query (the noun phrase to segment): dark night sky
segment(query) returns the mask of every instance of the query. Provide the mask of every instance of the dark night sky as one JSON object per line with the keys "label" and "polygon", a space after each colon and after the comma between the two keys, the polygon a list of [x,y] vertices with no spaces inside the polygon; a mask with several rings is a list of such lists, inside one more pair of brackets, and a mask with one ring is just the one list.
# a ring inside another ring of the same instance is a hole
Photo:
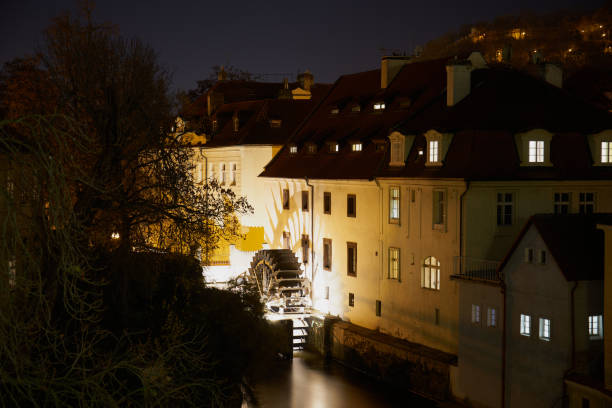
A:
{"label": "dark night sky", "polygon": [[[440,0],[385,0],[322,1],[314,0],[297,2],[268,0],[199,1],[189,0],[156,1],[152,0],[98,0],[95,15],[98,21],[109,21],[118,25],[126,37],[138,36],[158,50],[161,63],[173,73],[174,87],[178,89],[193,89],[196,80],[205,78],[213,65],[230,64],[254,73],[294,73],[298,70],[311,69],[317,82],[332,82],[342,74],[377,68],[382,48],[412,51],[414,47],[465,24],[492,19],[497,16],[530,11],[538,13],[571,8],[594,9],[603,5],[603,0],[468,0],[462,1]],[[42,39],[41,33],[53,17],[64,11],[76,9],[76,0],[2,0],[0,11],[0,63],[30,53]]]}

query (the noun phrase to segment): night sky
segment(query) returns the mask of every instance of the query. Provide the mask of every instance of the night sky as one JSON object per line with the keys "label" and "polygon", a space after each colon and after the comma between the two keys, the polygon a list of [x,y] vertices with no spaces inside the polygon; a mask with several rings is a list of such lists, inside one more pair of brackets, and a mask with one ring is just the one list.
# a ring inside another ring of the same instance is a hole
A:
{"label": "night sky", "polygon": [[[208,76],[213,65],[231,65],[257,74],[290,73],[311,69],[317,82],[334,82],[339,75],[376,68],[383,49],[411,52],[415,47],[463,25],[523,11],[539,13],[571,8],[594,9],[603,5],[603,0],[468,0],[464,1],[436,0],[306,1],[296,2],[269,0],[191,1],[187,0],[157,1],[106,0],[97,2],[95,16],[98,21],[112,22],[118,25],[122,34],[128,37],[138,36],[159,52],[160,61],[173,75],[174,89],[190,89],[195,87],[195,82]],[[42,39],[42,30],[49,25],[50,19],[64,11],[74,12],[78,6],[76,0],[2,0],[0,11],[0,63],[32,52]]]}

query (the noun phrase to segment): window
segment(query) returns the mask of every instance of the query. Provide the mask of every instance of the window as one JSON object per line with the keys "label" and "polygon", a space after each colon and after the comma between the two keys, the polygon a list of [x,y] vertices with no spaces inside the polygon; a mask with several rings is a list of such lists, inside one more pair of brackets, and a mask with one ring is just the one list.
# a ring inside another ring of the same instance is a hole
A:
{"label": "window", "polygon": [[389,223],[399,223],[400,215],[400,187],[391,187],[389,194]]}
{"label": "window", "polygon": [[290,208],[289,191],[288,189],[283,189],[282,192],[282,197],[283,209],[288,209]]}
{"label": "window", "polygon": [[230,166],[230,184],[234,186],[235,184],[236,186],[236,178],[237,164],[235,163],[231,163]]}
{"label": "window", "polygon": [[594,198],[594,193],[590,192],[580,192],[579,195],[579,212],[582,214],[593,214],[595,205]]}
{"label": "window", "polygon": [[323,239],[323,268],[327,270],[331,270],[332,260],[332,243],[331,239],[325,239],[327,238]]}
{"label": "window", "polygon": [[400,280],[400,248],[389,248],[389,252],[388,279],[395,279]]}
{"label": "window", "polygon": [[360,107],[359,105],[355,105],[351,108],[351,112],[360,112]]}
{"label": "window", "polygon": [[539,258],[538,260],[540,264],[546,264],[547,260],[547,252],[544,250],[540,250],[539,253]]}
{"label": "window", "polygon": [[584,397],[582,399],[582,408],[590,408],[590,400],[588,398]]}
{"label": "window", "polygon": [[347,275],[357,277],[357,244],[353,242],[347,242]]}
{"label": "window", "polygon": [[324,192],[323,202],[324,214],[331,214],[331,192]]}
{"label": "window", "polygon": [[551,328],[550,319],[544,318],[539,318],[539,338],[542,340],[546,341],[550,341],[551,337]]}
{"label": "window", "polygon": [[376,300],[376,316],[380,317],[381,315],[381,302],[380,300]]}
{"label": "window", "polygon": [[329,292],[330,294],[329,286],[326,286],[324,290],[324,298],[325,300],[329,300]]}
{"label": "window", "polygon": [[528,159],[529,163],[544,163],[544,141],[540,140],[530,140],[528,144]]}
{"label": "window", "polygon": [[216,180],[215,169],[215,167],[213,163],[209,164],[209,176],[210,180]]}
{"label": "window", "polygon": [[479,324],[480,322],[480,306],[475,304],[472,304],[471,322],[474,324]]}
{"label": "window", "polygon": [[270,119],[269,122],[270,127],[275,128],[280,128],[282,123],[282,120],[276,119]]}
{"label": "window", "polygon": [[351,148],[353,152],[362,151],[362,143],[353,143],[351,146]]}
{"label": "window", "polygon": [[383,102],[378,102],[374,104],[374,110],[378,111],[379,110],[384,110],[385,108],[385,103]]}
{"label": "window", "polygon": [[347,216],[350,217],[356,217],[356,196],[352,194],[348,194],[347,197]]}
{"label": "window", "polygon": [[500,226],[513,225],[513,210],[514,200],[513,193],[497,193],[497,225]]}
{"label": "window", "polygon": [[218,123],[217,119],[213,119],[212,124],[212,131],[215,132],[217,131],[218,127]]}
{"label": "window", "polygon": [[298,150],[297,146],[290,146],[290,153],[292,154],[296,154]]}
{"label": "window", "polygon": [[421,287],[436,290],[440,290],[440,262],[436,258],[432,256],[425,259],[423,264],[422,271],[422,278]]}
{"label": "window", "polygon": [[339,108],[335,107],[334,107],[330,110],[330,114],[335,115],[339,113]]}
{"label": "window", "polygon": [[286,231],[284,231],[283,234],[283,248],[286,249],[291,249],[291,246],[290,233]]}
{"label": "window", "polygon": [[497,313],[495,308],[493,308],[489,307],[488,309],[487,307],[487,327],[493,328],[497,327]]}
{"label": "window", "polygon": [[313,154],[317,152],[317,146],[314,144],[308,144],[307,147],[307,151],[309,154]]}
{"label": "window", "polygon": [[524,255],[524,259],[525,263],[533,263],[534,259],[534,252],[533,248],[525,248]]}
{"label": "window", "polygon": [[428,161],[431,163],[438,163],[439,161],[439,141],[435,140],[431,140],[433,141],[429,141],[429,147],[428,151],[429,153],[429,157]]}
{"label": "window", "polygon": [[391,144],[391,151],[390,164],[393,165],[401,165],[403,161],[402,158],[401,145],[400,141],[392,141]]}
{"label": "window", "polygon": [[309,192],[307,191],[302,191],[301,197],[302,199],[302,211],[309,211]]}
{"label": "window", "polygon": [[602,315],[593,315],[588,317],[588,332],[590,339],[600,339],[603,337],[602,322]]}
{"label": "window", "polygon": [[352,293],[347,294],[349,295],[348,303],[350,307],[354,307],[354,294]]}
{"label": "window", "polygon": [[521,314],[520,317],[520,334],[524,336],[530,336],[531,322],[531,318],[529,315]]}
{"label": "window", "polygon": [[339,151],[339,144],[337,143],[329,143],[328,146],[329,152],[334,153],[340,152]]}
{"label": "window", "polygon": [[15,287],[16,283],[16,262],[15,258],[12,258],[12,259],[8,261],[8,283],[10,287]]}
{"label": "window", "polygon": [[570,193],[554,193],[554,214],[568,214],[570,206]]}
{"label": "window", "polygon": [[433,190],[433,225],[434,229],[442,229],[446,223],[446,195],[445,191],[441,190]]}
{"label": "window", "polygon": [[307,265],[309,258],[308,252],[309,250],[309,237],[307,234],[303,234],[302,237],[301,241],[302,257],[302,262]]}
{"label": "window", "polygon": [[219,165],[220,169],[220,183],[221,185],[225,185],[226,181],[226,164],[224,163],[222,163]]}
{"label": "window", "polygon": [[612,163],[612,141],[602,141],[601,144],[601,163]]}

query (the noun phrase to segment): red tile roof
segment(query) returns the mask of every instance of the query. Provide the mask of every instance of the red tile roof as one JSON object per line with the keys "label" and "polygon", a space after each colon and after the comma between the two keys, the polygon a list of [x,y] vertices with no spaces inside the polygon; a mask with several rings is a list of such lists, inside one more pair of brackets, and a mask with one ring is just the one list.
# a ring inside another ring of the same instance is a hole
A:
{"label": "red tile roof", "polygon": [[612,225],[612,214],[601,214],[584,215],[580,214],[559,215],[547,214],[536,214],[529,219],[498,268],[501,272],[531,226],[535,227],[547,246],[551,254],[567,281],[592,280],[602,280],[604,275],[604,231],[597,229],[597,224]]}
{"label": "red tile roof", "polygon": [[[342,76],[318,107],[292,137],[290,143],[298,146],[298,154],[292,154],[285,148],[268,164],[262,176],[270,177],[338,179],[372,179],[378,177],[402,177],[459,178],[485,180],[526,179],[612,179],[612,166],[592,166],[592,160],[585,135],[612,128],[612,115],[588,105],[565,91],[521,72],[503,68],[478,69],[472,73],[472,90],[468,96],[453,107],[446,107],[446,59],[406,64],[386,89],[380,89],[380,70]],[[551,159],[553,167],[521,167],[513,134],[536,128],[543,128],[555,134],[551,143]],[[439,168],[425,168],[425,157],[418,155],[417,150],[425,146],[424,133],[431,129],[455,134],[443,165]],[[389,168],[389,151],[375,149],[374,140],[385,140],[394,128],[407,135],[417,135],[404,167]],[[339,141],[341,151],[333,154],[322,148],[313,156],[300,147],[311,142],[323,147],[328,141]],[[360,154],[349,151],[351,140],[363,141],[364,149]],[[371,104],[383,100],[387,108],[382,112],[375,112]],[[361,104],[361,112],[352,112],[351,107],[357,103]],[[331,114],[333,108],[339,109],[339,113]]]}

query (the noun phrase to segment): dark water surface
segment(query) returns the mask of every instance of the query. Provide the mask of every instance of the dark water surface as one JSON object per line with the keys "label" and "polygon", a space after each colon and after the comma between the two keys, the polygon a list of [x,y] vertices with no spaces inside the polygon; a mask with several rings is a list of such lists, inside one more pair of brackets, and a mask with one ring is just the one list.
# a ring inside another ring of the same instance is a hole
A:
{"label": "dark water surface", "polygon": [[352,370],[346,368],[335,362],[326,362],[317,354],[306,352],[296,352],[293,361],[283,361],[270,368],[266,376],[258,380],[254,385],[257,405],[249,405],[249,407],[268,408],[322,408],[417,407],[437,407],[435,403],[410,393],[388,387]]}

